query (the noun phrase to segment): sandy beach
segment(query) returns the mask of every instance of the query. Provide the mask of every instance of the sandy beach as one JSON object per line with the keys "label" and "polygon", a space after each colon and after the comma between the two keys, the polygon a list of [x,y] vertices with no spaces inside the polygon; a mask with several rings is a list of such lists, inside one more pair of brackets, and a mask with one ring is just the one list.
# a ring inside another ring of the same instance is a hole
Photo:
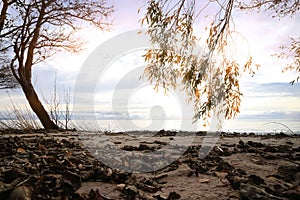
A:
{"label": "sandy beach", "polygon": [[90,133],[68,132],[45,133],[41,132],[27,133],[20,131],[2,131],[0,138],[0,199],[90,199],[143,199],[147,200],[196,199],[300,199],[300,136],[280,134],[272,135],[236,134],[212,134],[204,132],[195,133],[166,131],[152,132],[104,133]]}

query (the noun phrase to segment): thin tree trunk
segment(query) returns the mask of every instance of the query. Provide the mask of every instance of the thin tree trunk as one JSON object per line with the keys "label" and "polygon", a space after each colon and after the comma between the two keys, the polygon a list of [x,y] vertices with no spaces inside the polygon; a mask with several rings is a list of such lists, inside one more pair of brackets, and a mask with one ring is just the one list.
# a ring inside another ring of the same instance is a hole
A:
{"label": "thin tree trunk", "polygon": [[6,17],[9,4],[8,4],[7,0],[2,0],[3,5],[2,6],[0,18],[0,34],[3,29]]}
{"label": "thin tree trunk", "polygon": [[[18,72],[19,74],[19,82],[22,87],[24,93],[32,109],[35,113],[39,119],[45,129],[58,129],[58,127],[51,119],[38,97],[31,82],[32,73],[32,69],[34,54],[34,52],[39,36],[43,18],[45,14],[46,5],[44,4],[43,3],[36,23],[36,27],[34,28],[32,37],[29,43],[29,44],[26,57],[25,65],[23,67],[23,61],[19,62]],[[22,52],[21,50],[21,55],[24,56],[24,51]]]}
{"label": "thin tree trunk", "polygon": [[42,104],[39,99],[37,94],[34,89],[31,83],[29,84],[22,84],[22,89],[30,105],[30,106],[39,119],[45,129],[49,130],[50,129],[58,129],[58,127],[50,118],[47,112]]}

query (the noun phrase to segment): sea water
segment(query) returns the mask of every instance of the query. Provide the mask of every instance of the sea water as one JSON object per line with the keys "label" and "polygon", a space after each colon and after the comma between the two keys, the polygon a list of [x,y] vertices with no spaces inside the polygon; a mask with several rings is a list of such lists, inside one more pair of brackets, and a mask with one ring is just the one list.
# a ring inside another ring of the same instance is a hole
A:
{"label": "sea water", "polygon": [[[163,120],[165,121],[157,120],[99,120],[95,121],[89,120],[81,121],[76,120],[74,124],[78,127],[81,127],[81,129],[93,130],[108,131],[112,132],[144,130],[155,131],[162,130],[191,131],[207,131],[211,129],[208,124],[205,128],[202,123],[193,122],[189,120]],[[222,126],[220,130],[226,132],[254,133],[259,134],[273,133],[277,133],[282,132],[290,134],[300,134],[300,119],[291,120],[283,119],[238,119],[234,120],[229,120],[223,121]]]}

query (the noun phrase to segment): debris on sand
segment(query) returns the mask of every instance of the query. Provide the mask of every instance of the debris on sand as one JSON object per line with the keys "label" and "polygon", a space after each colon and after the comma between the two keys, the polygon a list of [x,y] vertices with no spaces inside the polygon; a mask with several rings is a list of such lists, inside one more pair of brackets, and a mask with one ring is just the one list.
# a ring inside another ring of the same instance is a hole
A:
{"label": "debris on sand", "polygon": [[[53,134],[42,134],[8,134],[0,136],[0,199],[6,200],[15,199],[64,199],[87,200],[136,199],[157,200],[197,199],[300,199],[300,136],[294,136],[266,136],[246,135],[225,135],[212,149],[206,157],[198,157],[201,150],[201,143],[197,141],[190,145],[182,156],[165,167],[156,171],[147,173],[135,173],[111,168],[93,157],[91,153],[84,148],[76,134],[57,133]],[[161,149],[171,141],[167,138],[161,137],[177,137],[175,132],[161,130],[150,139],[138,141],[134,144],[126,144],[131,135],[126,134],[105,135],[117,138],[115,144],[130,155],[142,153],[146,154]],[[205,137],[204,132],[197,135],[199,141]],[[133,164],[133,160],[124,160],[129,165]],[[127,138],[122,140],[122,136]]]}

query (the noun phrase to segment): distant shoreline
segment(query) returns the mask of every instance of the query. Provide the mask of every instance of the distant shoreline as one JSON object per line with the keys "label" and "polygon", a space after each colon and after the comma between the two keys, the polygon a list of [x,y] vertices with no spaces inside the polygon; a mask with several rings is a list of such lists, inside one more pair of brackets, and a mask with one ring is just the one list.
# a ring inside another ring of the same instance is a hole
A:
{"label": "distant shoreline", "polygon": [[292,133],[288,132],[266,132],[262,133],[252,132],[227,132],[223,131],[219,132],[201,131],[188,131],[168,130],[164,130],[154,131],[150,130],[122,131],[101,131],[79,130],[74,129],[66,130],[62,129],[60,130],[56,130],[34,129],[24,130],[18,129],[14,129],[8,128],[10,129],[0,129],[0,135],[10,135],[35,134],[39,135],[40,134],[63,135],[80,135],[80,133],[100,134],[111,135],[111,136],[118,135],[135,135],[160,137],[175,136],[211,136],[234,137],[245,137],[258,136],[281,137],[300,137],[300,130]]}

